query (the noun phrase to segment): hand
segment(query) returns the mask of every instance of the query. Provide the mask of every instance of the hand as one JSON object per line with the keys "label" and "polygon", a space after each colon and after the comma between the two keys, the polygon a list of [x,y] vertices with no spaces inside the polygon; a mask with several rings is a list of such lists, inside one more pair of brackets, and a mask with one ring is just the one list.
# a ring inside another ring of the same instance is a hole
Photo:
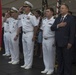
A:
{"label": "hand", "polygon": [[36,40],[36,36],[33,36],[32,41],[35,41]]}
{"label": "hand", "polygon": [[14,40],[15,42],[18,38],[18,36],[15,36]]}
{"label": "hand", "polygon": [[67,23],[65,22],[60,22],[62,23],[58,24],[58,27],[65,27]]}
{"label": "hand", "polygon": [[23,11],[23,7],[20,7],[19,10],[19,12]]}
{"label": "hand", "polygon": [[67,48],[68,49],[70,49],[72,46],[72,44],[68,43]]}

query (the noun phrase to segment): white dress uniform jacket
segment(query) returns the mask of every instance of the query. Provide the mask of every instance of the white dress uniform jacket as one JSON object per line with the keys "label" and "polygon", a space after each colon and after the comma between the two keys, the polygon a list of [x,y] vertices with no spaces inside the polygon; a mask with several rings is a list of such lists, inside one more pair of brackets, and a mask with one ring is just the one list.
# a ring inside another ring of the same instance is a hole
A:
{"label": "white dress uniform jacket", "polygon": [[21,26],[22,24],[23,34],[22,40],[23,44],[23,48],[24,58],[24,65],[28,67],[29,69],[32,65],[33,57],[34,43],[32,40],[34,31],[34,27],[38,25],[37,24],[36,17],[33,15],[32,15],[31,11],[28,15],[25,14],[23,18],[22,20],[21,18],[21,24],[22,22]]}
{"label": "white dress uniform jacket", "polygon": [[22,26],[19,24],[19,20],[17,20],[13,18],[12,19],[9,24],[11,25],[9,27],[10,39],[9,38],[10,42],[11,55],[12,60],[10,61],[17,61],[18,63],[19,59],[19,38],[15,41],[14,39],[17,33],[18,28]]}

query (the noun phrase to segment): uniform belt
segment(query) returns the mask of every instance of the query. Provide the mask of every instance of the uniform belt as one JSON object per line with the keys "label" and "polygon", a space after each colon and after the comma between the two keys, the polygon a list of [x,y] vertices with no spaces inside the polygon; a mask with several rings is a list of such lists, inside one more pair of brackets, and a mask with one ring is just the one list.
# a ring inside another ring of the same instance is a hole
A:
{"label": "uniform belt", "polygon": [[25,34],[27,33],[23,31],[24,35]]}
{"label": "uniform belt", "polygon": [[23,31],[24,34],[31,32],[32,32],[34,31],[29,31],[27,32]]}
{"label": "uniform belt", "polygon": [[50,36],[52,37],[43,38],[46,40],[51,39],[49,38],[54,38],[54,36]]}
{"label": "uniform belt", "polygon": [[8,32],[11,33],[15,33],[13,32]]}
{"label": "uniform belt", "polygon": [[5,33],[9,31],[4,31]]}
{"label": "uniform belt", "polygon": [[48,40],[48,38],[43,38],[46,40]]}

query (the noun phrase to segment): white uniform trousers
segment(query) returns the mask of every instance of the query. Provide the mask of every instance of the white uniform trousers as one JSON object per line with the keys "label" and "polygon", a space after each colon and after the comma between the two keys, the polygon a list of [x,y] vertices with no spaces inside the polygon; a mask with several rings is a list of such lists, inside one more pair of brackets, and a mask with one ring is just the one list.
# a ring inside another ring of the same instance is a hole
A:
{"label": "white uniform trousers", "polygon": [[23,33],[22,40],[23,44],[23,48],[24,58],[24,65],[27,65],[25,66],[31,67],[32,66],[33,58],[34,45],[34,42],[32,40],[33,36],[33,32],[26,32],[28,33]]}
{"label": "white uniform trousers", "polygon": [[15,61],[19,61],[19,37],[15,42],[14,39],[16,35],[16,32],[13,33],[10,33],[10,40],[9,38],[10,42],[10,47],[11,57],[12,59],[10,60]]}
{"label": "white uniform trousers", "polygon": [[43,37],[43,47],[42,45],[43,49],[43,59],[45,67],[45,69],[54,71],[55,61],[55,45],[54,47],[55,39],[53,38],[48,38],[46,41]]}
{"label": "white uniform trousers", "polygon": [[10,55],[10,51],[9,44],[9,34],[11,33],[7,32],[4,32],[4,42],[5,50],[5,54]]}

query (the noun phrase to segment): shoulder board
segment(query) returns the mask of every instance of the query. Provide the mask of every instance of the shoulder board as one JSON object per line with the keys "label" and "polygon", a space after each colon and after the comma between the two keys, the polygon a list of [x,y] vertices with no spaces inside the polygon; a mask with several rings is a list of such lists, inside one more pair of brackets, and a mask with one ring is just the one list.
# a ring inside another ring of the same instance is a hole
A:
{"label": "shoulder board", "polygon": [[30,15],[34,16],[32,13]]}

